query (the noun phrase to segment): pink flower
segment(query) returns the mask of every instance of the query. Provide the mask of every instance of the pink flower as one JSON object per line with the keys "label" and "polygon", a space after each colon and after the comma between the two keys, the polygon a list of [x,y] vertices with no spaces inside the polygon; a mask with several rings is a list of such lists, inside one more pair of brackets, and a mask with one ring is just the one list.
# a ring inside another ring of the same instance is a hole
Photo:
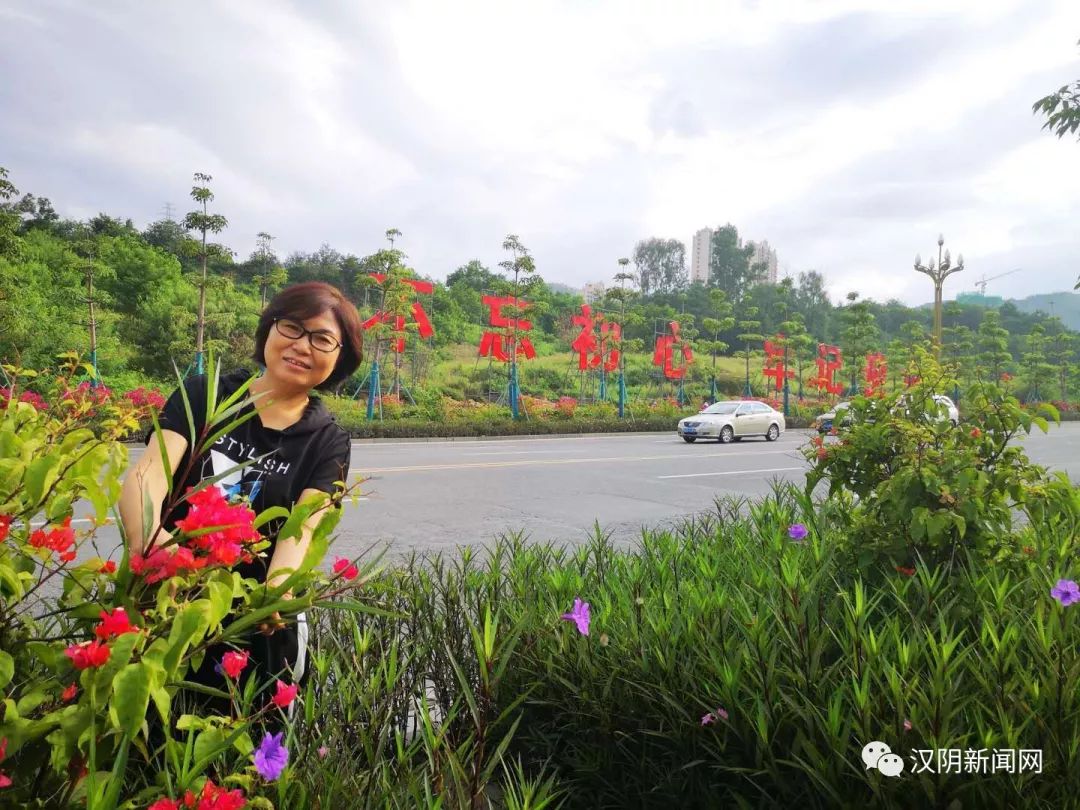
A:
{"label": "pink flower", "polygon": [[105,664],[109,659],[111,652],[108,647],[98,641],[70,645],[65,652],[77,670],[84,670],[88,668],[96,668]]}
{"label": "pink flower", "polygon": [[590,603],[584,602],[579,598],[575,598],[573,607],[571,611],[561,615],[561,619],[574,622],[580,634],[588,637],[591,618],[590,615]]}
{"label": "pink flower", "polygon": [[[8,741],[6,737],[5,738],[0,739],[0,763],[6,758],[6,750]],[[12,780],[0,770],[0,789],[8,787],[12,784]]]}
{"label": "pink flower", "polygon": [[166,798],[162,798],[150,805],[146,810],[179,810],[180,804],[174,800]]}
{"label": "pink flower", "polygon": [[276,693],[271,700],[276,706],[282,709],[288,708],[294,700],[298,691],[298,686],[295,684],[288,685],[279,680],[276,685]]}
{"label": "pink flower", "polygon": [[317,752],[320,759],[325,759],[328,754],[328,750],[326,746],[320,746]]}
{"label": "pink flower", "polygon": [[343,579],[350,581],[358,576],[358,567],[346,558],[338,557],[333,564],[333,570],[335,574],[341,575]]}
{"label": "pink flower", "polygon": [[230,678],[235,679],[239,676],[248,663],[249,655],[248,651],[238,652],[231,651],[224,654],[221,662],[219,666],[220,672]]}
{"label": "pink flower", "polygon": [[912,731],[912,723],[906,718],[903,722],[903,727],[905,731]]}
{"label": "pink flower", "polygon": [[95,635],[102,640],[108,640],[122,634],[139,631],[131,624],[124,607],[118,607],[111,614],[105,611],[100,612],[101,621],[95,629]]}
{"label": "pink flower", "polygon": [[701,721],[701,725],[704,726],[710,725],[714,723],[716,718],[711,712],[702,716]]}

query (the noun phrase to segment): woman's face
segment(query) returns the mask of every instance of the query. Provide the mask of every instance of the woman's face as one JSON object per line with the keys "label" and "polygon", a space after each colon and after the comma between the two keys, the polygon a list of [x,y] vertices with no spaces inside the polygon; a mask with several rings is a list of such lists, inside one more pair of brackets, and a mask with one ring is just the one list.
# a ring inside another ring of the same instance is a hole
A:
{"label": "woman's face", "polygon": [[[280,386],[290,388],[311,390],[322,383],[330,376],[341,354],[342,335],[336,319],[329,311],[305,320],[283,317],[271,326],[264,349],[264,358],[267,376]],[[299,337],[292,337],[297,325],[312,333],[329,335],[338,346],[331,351],[321,351],[313,347],[311,340],[320,341],[315,335],[303,334]]]}

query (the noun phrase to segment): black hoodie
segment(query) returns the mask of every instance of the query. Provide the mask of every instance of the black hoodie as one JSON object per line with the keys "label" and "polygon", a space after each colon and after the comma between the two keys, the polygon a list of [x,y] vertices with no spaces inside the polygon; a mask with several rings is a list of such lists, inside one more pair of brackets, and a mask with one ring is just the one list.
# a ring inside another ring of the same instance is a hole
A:
{"label": "black hoodie", "polygon": [[[205,478],[219,475],[243,462],[268,454],[265,458],[217,482],[231,500],[247,497],[256,513],[274,506],[292,507],[305,489],[315,489],[330,493],[335,492],[335,482],[346,480],[351,459],[351,441],[348,433],[338,424],[320,399],[312,394],[300,421],[282,430],[265,428],[257,414],[221,437],[200,459],[196,459],[188,476],[181,480],[191,453],[190,445],[180,461],[173,481],[174,491],[182,493]],[[159,426],[190,439],[189,427],[182,397],[178,388],[170,397],[159,415]],[[206,420],[207,377],[203,375],[190,378],[183,383],[191,406],[197,434]],[[219,404],[252,375],[248,372],[240,370],[221,376],[216,399]],[[273,544],[265,553],[265,558],[234,566],[243,576],[265,581],[266,569],[274,549]],[[176,522],[187,514],[186,500],[162,523],[165,530],[172,531]],[[281,520],[263,526],[263,534],[274,543]],[[250,412],[251,406],[232,418]]]}

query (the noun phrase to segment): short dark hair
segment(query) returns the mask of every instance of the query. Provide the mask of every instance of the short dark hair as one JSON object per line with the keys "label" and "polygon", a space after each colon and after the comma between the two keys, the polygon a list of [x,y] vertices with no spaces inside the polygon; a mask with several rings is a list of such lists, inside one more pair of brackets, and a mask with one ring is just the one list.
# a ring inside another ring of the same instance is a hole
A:
{"label": "short dark hair", "polygon": [[337,288],[325,282],[311,281],[289,286],[276,294],[261,314],[255,336],[255,348],[252,359],[265,367],[265,345],[274,321],[281,318],[290,318],[301,321],[329,312],[334,316],[340,329],[342,346],[336,365],[327,379],[318,386],[317,390],[332,389],[352,375],[360,366],[363,356],[363,330],[359,314],[354,304]]}

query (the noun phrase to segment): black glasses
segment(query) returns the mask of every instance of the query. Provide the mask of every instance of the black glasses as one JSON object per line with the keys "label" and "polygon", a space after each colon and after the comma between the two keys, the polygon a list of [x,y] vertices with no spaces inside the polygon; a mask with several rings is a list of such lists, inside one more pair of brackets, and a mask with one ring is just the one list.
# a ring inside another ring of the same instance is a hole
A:
{"label": "black glasses", "polygon": [[333,352],[343,345],[329,332],[308,330],[299,323],[290,319],[281,319],[275,318],[273,322],[278,333],[289,339],[296,340],[308,336],[309,342],[313,349],[326,353]]}

